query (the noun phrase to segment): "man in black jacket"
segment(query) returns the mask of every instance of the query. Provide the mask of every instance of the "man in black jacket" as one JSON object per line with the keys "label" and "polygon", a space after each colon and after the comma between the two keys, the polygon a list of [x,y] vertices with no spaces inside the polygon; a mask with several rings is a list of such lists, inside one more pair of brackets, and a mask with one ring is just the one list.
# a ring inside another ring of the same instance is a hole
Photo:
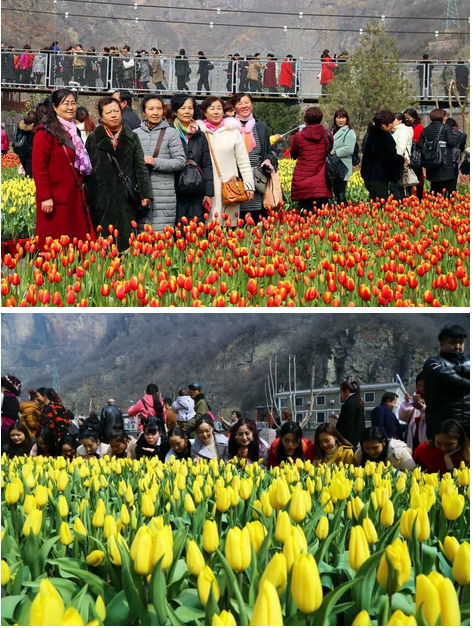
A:
{"label": "man in black jacket", "polygon": [[464,354],[465,343],[467,336],[466,330],[457,324],[442,329],[438,337],[440,344],[440,355],[428,358],[423,367],[425,389],[427,436],[432,439],[434,428],[439,424],[449,419],[454,419],[460,422],[469,436],[470,428],[470,356]]}
{"label": "man in black jacket", "polygon": [[133,130],[137,128],[142,124],[139,118],[132,108],[132,96],[129,92],[125,91],[117,91],[112,94],[112,97],[120,101],[122,112],[122,121],[123,125],[127,126]]}
{"label": "man in black jacket", "polygon": [[107,406],[102,409],[100,421],[100,438],[102,442],[108,443],[109,441],[108,435],[112,429],[116,426],[123,428],[123,418],[121,410],[117,407],[114,399],[111,398],[107,400]]}
{"label": "man in black jacket", "polygon": [[445,196],[449,196],[456,188],[456,182],[454,165],[453,160],[453,150],[456,146],[456,142],[450,126],[446,124],[447,118],[447,112],[442,109],[434,109],[430,114],[431,123],[423,130],[418,143],[418,149],[423,152],[424,143],[438,141],[442,154],[442,161],[440,165],[436,167],[426,166],[426,177],[431,183],[431,193],[442,194],[444,188],[446,191]]}

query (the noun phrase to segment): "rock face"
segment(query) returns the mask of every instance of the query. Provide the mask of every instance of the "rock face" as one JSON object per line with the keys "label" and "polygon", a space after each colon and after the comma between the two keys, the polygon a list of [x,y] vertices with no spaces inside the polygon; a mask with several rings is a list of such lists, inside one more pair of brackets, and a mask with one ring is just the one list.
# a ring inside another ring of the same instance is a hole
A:
{"label": "rock face", "polygon": [[[255,314],[25,314],[2,315],[2,373],[12,373],[21,379],[25,393],[27,389],[53,385],[54,363],[60,380],[61,396],[65,404],[79,413],[88,411],[90,399],[100,407],[112,395],[126,411],[130,401],[140,399],[148,382],[158,383],[164,396],[175,397],[179,389],[192,381],[199,381],[214,411],[239,409],[255,417],[254,407],[267,403],[265,390],[270,355],[278,355],[278,385],[288,389],[288,355],[297,355],[297,388],[310,387],[312,366],[315,366],[316,386],[337,385],[349,375],[370,383],[391,381],[398,372],[406,384],[412,384],[427,356],[437,352],[437,335],[440,328],[451,321],[451,315],[411,314]],[[452,322],[469,328],[469,315],[455,314]]]}

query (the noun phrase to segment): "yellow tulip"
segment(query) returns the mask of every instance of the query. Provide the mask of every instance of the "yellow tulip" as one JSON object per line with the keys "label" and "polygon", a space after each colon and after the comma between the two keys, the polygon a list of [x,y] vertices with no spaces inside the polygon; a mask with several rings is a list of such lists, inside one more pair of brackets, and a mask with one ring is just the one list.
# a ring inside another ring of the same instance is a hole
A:
{"label": "yellow tulip", "polygon": [[418,526],[416,521],[418,516],[418,514],[416,510],[410,508],[402,513],[400,521],[400,533],[403,537],[408,540],[412,538],[413,526],[416,525],[417,527],[417,533],[418,531]]}
{"label": "yellow tulip", "polygon": [[202,492],[200,486],[195,482],[194,481],[193,488],[193,497],[194,501],[196,504],[200,504],[202,502],[203,498]]}
{"label": "yellow tulip", "polygon": [[349,543],[349,564],[356,572],[369,557],[369,550],[367,540],[362,526],[358,525],[353,527],[351,531]]}
{"label": "yellow tulip", "polygon": [[274,554],[263,573],[260,581],[259,588],[261,588],[263,581],[266,579],[273,584],[280,596],[283,591],[287,583],[288,570],[287,569],[287,562],[284,553],[278,553]]}
{"label": "yellow tulip", "polygon": [[29,494],[25,496],[25,497],[22,508],[23,508],[23,512],[26,516],[27,515],[34,509],[36,509],[36,501],[34,496],[35,495]]}
{"label": "yellow tulip", "polygon": [[469,486],[470,484],[470,468],[463,468],[459,473],[458,478],[458,482],[459,486]]}
{"label": "yellow tulip", "polygon": [[111,562],[117,566],[121,566],[122,561],[116,538],[114,535],[113,535],[108,538],[107,543],[107,552]]}
{"label": "yellow tulip", "polygon": [[4,586],[10,581],[11,575],[10,569],[8,564],[7,564],[5,560],[1,560],[1,584],[2,588]]}
{"label": "yellow tulip", "polygon": [[5,496],[5,501],[10,505],[16,504],[20,497],[20,493],[18,485],[15,483],[10,483],[6,485]]}
{"label": "yellow tulip", "polygon": [[292,526],[289,514],[285,511],[280,510],[278,513],[277,518],[275,530],[275,537],[279,542],[284,543],[287,538],[291,535]]}
{"label": "yellow tulip", "polygon": [[442,626],[459,626],[461,623],[459,603],[457,595],[452,582],[437,572],[431,572],[428,576],[422,575],[417,576],[416,581],[415,608],[417,612],[421,606],[424,617],[430,626],[435,626],[440,616]]}
{"label": "yellow tulip", "polygon": [[95,550],[90,553],[90,554],[86,556],[86,563],[92,566],[96,567],[102,564],[102,563],[104,559],[104,552],[100,550]]}
{"label": "yellow tulip", "polygon": [[274,586],[268,579],[260,583],[258,594],[250,622],[250,626],[283,626],[283,620],[279,596]]}
{"label": "yellow tulip", "polygon": [[42,485],[38,485],[36,488],[34,493],[37,506],[41,507],[48,503],[49,497],[48,491],[46,487]]}
{"label": "yellow tulip", "polygon": [[465,502],[464,496],[460,494],[454,495],[449,495],[445,493],[442,496],[442,504],[444,512],[445,517],[449,520],[456,520],[462,513],[464,508]]}
{"label": "yellow tulip", "polygon": [[332,497],[329,492],[327,488],[323,488],[320,498],[320,502],[322,505],[325,504],[325,506],[322,510],[327,514],[331,514],[334,510],[333,502]]}
{"label": "yellow tulip", "polygon": [[225,557],[232,569],[239,572],[243,571],[249,567],[251,560],[251,543],[249,531],[247,528],[240,529],[239,527],[234,527],[229,529],[226,539],[225,548]]}
{"label": "yellow tulip", "polygon": [[[161,567],[163,571],[167,570],[173,563],[172,535],[170,526],[165,526],[165,529],[158,529],[154,531],[154,538],[152,548],[152,563],[153,565],[159,561],[162,556],[162,560]],[[169,532],[170,531],[171,536],[169,539]],[[138,547],[138,553],[139,551],[139,546]]]}
{"label": "yellow tulip", "polygon": [[105,515],[106,511],[104,507],[100,507],[100,505],[98,505],[92,520],[92,524],[95,528],[99,528],[104,526],[105,519]]}
{"label": "yellow tulip", "polygon": [[40,581],[39,590],[32,603],[29,618],[29,626],[54,626],[59,624],[63,617],[65,609],[63,600],[59,593],[47,578]]}
{"label": "yellow tulip", "polygon": [[400,590],[409,579],[411,572],[411,561],[408,550],[408,546],[406,542],[397,537],[392,544],[387,547],[381,559],[377,572],[377,581],[387,592],[390,595]]}
{"label": "yellow tulip", "polygon": [[124,526],[128,525],[130,522],[130,516],[129,511],[126,505],[126,504],[123,503],[120,510],[120,517],[121,521]]}
{"label": "yellow tulip", "polygon": [[152,552],[154,540],[149,528],[142,526],[144,529],[140,536],[138,545],[136,549],[136,556],[134,560],[134,569],[137,574],[144,576],[148,576],[153,570]]}
{"label": "yellow tulip", "polygon": [[41,529],[42,521],[42,511],[35,509],[30,512],[26,519],[23,527],[22,532],[24,536],[29,536],[31,532],[37,537]]}
{"label": "yellow tulip", "polygon": [[269,487],[269,493],[270,503],[273,508],[276,509],[284,508],[288,502],[290,498],[290,491],[286,480],[281,478],[274,479]]}
{"label": "yellow tulip", "polygon": [[369,545],[373,545],[377,542],[378,538],[377,532],[374,525],[372,521],[369,517],[365,517],[362,523],[362,527],[364,531]]}
{"label": "yellow tulip", "polygon": [[458,541],[455,537],[446,536],[444,540],[444,547],[440,542],[440,547],[443,553],[449,561],[449,562],[453,563],[460,545]]}
{"label": "yellow tulip", "polygon": [[[216,492],[216,507],[218,511],[224,513],[229,509],[231,504],[230,499],[230,495],[229,488],[218,488]],[[238,502],[239,500],[239,494],[238,496]]]}
{"label": "yellow tulip", "polygon": [[219,545],[219,540],[218,527],[216,521],[212,520],[207,520],[204,525],[203,529],[202,540],[202,544],[205,551],[209,553],[213,553],[217,549]]}
{"label": "yellow tulip", "polygon": [[68,516],[69,512],[68,504],[66,499],[64,495],[61,495],[58,500],[58,507],[61,517],[64,518]]}
{"label": "yellow tulip", "polygon": [[195,504],[190,493],[186,493],[184,500],[184,507],[185,511],[189,514],[193,514],[194,513],[196,509]]}
{"label": "yellow tulip", "polygon": [[193,576],[198,576],[201,571],[205,566],[205,561],[203,556],[198,546],[195,541],[192,540],[188,542],[187,549],[187,555],[186,560],[187,568],[192,571]]}
{"label": "yellow tulip", "polygon": [[372,624],[368,612],[364,610],[361,610],[356,616],[352,624],[352,626],[371,626]]}
{"label": "yellow tulip", "polygon": [[401,610],[396,610],[391,616],[386,626],[417,626],[416,620],[414,616],[408,616],[404,614]]}
{"label": "yellow tulip", "polygon": [[203,606],[206,606],[210,593],[210,589],[213,588],[213,591],[216,601],[218,601],[220,596],[220,592],[218,584],[214,575],[210,567],[206,565],[199,574],[197,581],[197,588],[200,601]]}
{"label": "yellow tulip", "polygon": [[293,600],[298,609],[306,614],[310,614],[320,607],[323,599],[322,587],[316,562],[312,555],[307,555],[299,554],[295,559],[293,565],[291,591]]}
{"label": "yellow tulip", "polygon": [[106,539],[108,539],[111,535],[115,535],[116,536],[118,532],[116,523],[115,519],[113,515],[107,515],[105,516],[104,525],[104,534]]}
{"label": "yellow tulip", "polygon": [[70,607],[64,614],[61,621],[60,626],[84,626],[84,622],[77,609]]}
{"label": "yellow tulip", "polygon": [[351,500],[352,508],[352,513],[355,519],[359,519],[360,514],[365,505],[362,501],[359,496],[357,496]]}
{"label": "yellow tulip", "polygon": [[262,525],[260,521],[248,522],[245,527],[248,529],[250,537],[251,544],[254,548],[257,554],[267,533],[266,528]]}
{"label": "yellow tulip", "polygon": [[322,516],[319,521],[316,527],[315,533],[317,538],[320,540],[322,540],[326,539],[329,533],[329,522],[327,517],[326,516]]}
{"label": "yellow tulip", "polygon": [[351,480],[343,479],[336,477],[335,478],[330,485],[329,490],[330,494],[340,500],[343,500],[348,498],[351,492],[353,482]]}
{"label": "yellow tulip", "polygon": [[56,483],[57,487],[60,492],[64,492],[65,489],[69,480],[69,476],[65,470],[62,470],[59,475],[58,479]]}
{"label": "yellow tulip", "polygon": [[103,623],[106,617],[106,609],[103,598],[99,595],[96,600],[95,605],[95,609],[96,613],[98,616],[100,621]]}
{"label": "yellow tulip", "polygon": [[458,549],[454,560],[452,572],[453,577],[460,585],[465,586],[470,584],[470,544],[465,540]]}
{"label": "yellow tulip", "polygon": [[146,517],[150,518],[154,516],[155,512],[155,507],[150,497],[147,493],[142,494],[141,510],[142,514]]}
{"label": "yellow tulip", "polygon": [[62,545],[67,546],[73,543],[73,539],[71,531],[67,522],[63,521],[61,525],[59,530],[60,536],[59,540]]}
{"label": "yellow tulip", "polygon": [[382,509],[380,515],[380,523],[385,527],[389,527],[393,524],[394,520],[394,509],[393,504],[391,500],[387,500]]}
{"label": "yellow tulip", "polygon": [[354,483],[354,490],[358,493],[362,491],[364,486],[364,482],[362,478],[361,477],[357,477]]}
{"label": "yellow tulip", "polygon": [[84,525],[79,517],[74,518],[73,529],[76,532],[85,536],[87,535],[87,531]]}
{"label": "yellow tulip", "polygon": [[307,513],[305,491],[301,490],[296,490],[292,495],[290,503],[290,508],[289,512],[291,519],[297,523],[301,521],[305,518]]}
{"label": "yellow tulip", "polygon": [[251,479],[247,478],[246,478],[242,480],[241,479],[241,484],[239,492],[240,497],[245,501],[250,497],[253,489],[253,483]]}
{"label": "yellow tulip", "polygon": [[232,613],[225,610],[223,610],[220,615],[214,614],[212,620],[212,626],[237,626],[236,621]]}

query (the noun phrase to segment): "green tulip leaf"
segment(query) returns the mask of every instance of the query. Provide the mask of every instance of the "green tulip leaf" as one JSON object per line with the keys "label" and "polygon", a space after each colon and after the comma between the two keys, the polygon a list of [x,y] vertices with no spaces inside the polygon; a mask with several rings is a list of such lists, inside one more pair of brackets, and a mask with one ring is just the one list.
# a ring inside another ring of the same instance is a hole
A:
{"label": "green tulip leaf", "polygon": [[127,549],[117,542],[117,546],[120,552],[122,563],[121,567],[123,587],[131,610],[137,613],[143,626],[149,624],[149,618],[147,609],[144,605],[143,600],[144,598],[142,586],[138,588],[135,576],[138,576],[131,565],[131,560]]}
{"label": "green tulip leaf", "polygon": [[392,597],[392,612],[396,610],[401,610],[406,616],[415,615],[415,604],[412,596],[401,593],[395,593]]}
{"label": "green tulip leaf", "polygon": [[129,623],[130,608],[126,596],[125,591],[122,590],[114,596],[107,605],[106,614],[105,625],[110,626],[127,626]]}
{"label": "green tulip leaf", "polygon": [[151,577],[151,581],[149,591],[149,595],[150,601],[156,612],[158,619],[160,625],[165,625],[167,618],[166,608],[165,604],[166,600],[166,580],[161,566],[164,556],[162,556],[154,566]]}
{"label": "green tulip leaf", "polygon": [[174,612],[177,617],[182,624],[185,624],[189,622],[193,622],[198,619],[205,619],[205,611],[189,607],[178,607]]}
{"label": "green tulip leaf", "polygon": [[197,589],[186,589],[180,593],[175,600],[176,603],[183,607],[201,608],[201,603],[199,598]]}
{"label": "green tulip leaf", "polygon": [[338,600],[351,588],[356,584],[358,579],[356,577],[355,579],[344,584],[331,591],[328,595],[324,597],[322,604],[318,610],[312,615],[311,620],[312,625],[317,626],[324,626],[328,625],[328,617],[333,611]]}
{"label": "green tulip leaf", "polygon": [[74,565],[74,561],[72,559],[64,558],[59,559],[47,559],[47,564],[58,566],[65,577],[70,577],[78,579],[82,584],[87,584],[94,595],[96,596],[100,595],[105,600],[105,589],[109,587],[101,578],[84,569],[79,568]]}
{"label": "green tulip leaf", "polygon": [[216,548],[216,553],[218,554],[219,558],[227,577],[230,591],[238,603],[239,611],[239,621],[240,625],[247,626],[249,622],[248,621],[247,613],[243,598],[237,581],[234,573],[229,564],[220,550]]}
{"label": "green tulip leaf", "polygon": [[13,620],[14,618],[15,611],[19,603],[24,599],[24,595],[12,595],[7,597],[2,598],[1,609],[1,618],[8,620]]}
{"label": "green tulip leaf", "polygon": [[205,608],[205,621],[207,626],[212,626],[212,619],[215,614],[220,615],[220,610],[214,593],[213,586],[210,586],[210,590],[207,602]]}

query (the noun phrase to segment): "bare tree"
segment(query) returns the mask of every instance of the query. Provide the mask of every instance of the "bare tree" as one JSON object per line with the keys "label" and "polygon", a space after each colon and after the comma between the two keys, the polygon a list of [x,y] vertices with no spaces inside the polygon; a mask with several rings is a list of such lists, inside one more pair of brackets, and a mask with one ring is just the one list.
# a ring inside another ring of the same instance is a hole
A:
{"label": "bare tree", "polygon": [[[470,90],[470,86],[467,86],[464,97],[461,97],[455,81],[453,81],[453,88],[456,99],[461,113],[462,123],[462,129],[464,133],[469,126],[468,121],[467,109],[467,105],[469,98]],[[452,99],[450,98],[450,104]],[[452,104],[451,109],[452,111]]]}
{"label": "bare tree", "polygon": [[265,386],[266,403],[268,407],[273,407],[273,414],[274,423],[280,428],[280,416],[277,396],[278,390],[277,384],[278,380],[278,356],[269,356],[269,372]]}
{"label": "bare tree", "polygon": [[311,376],[310,397],[310,407],[309,411],[301,423],[301,427],[303,428],[311,421],[314,414],[315,401],[317,396],[314,392],[315,384],[315,366],[313,363]]}

